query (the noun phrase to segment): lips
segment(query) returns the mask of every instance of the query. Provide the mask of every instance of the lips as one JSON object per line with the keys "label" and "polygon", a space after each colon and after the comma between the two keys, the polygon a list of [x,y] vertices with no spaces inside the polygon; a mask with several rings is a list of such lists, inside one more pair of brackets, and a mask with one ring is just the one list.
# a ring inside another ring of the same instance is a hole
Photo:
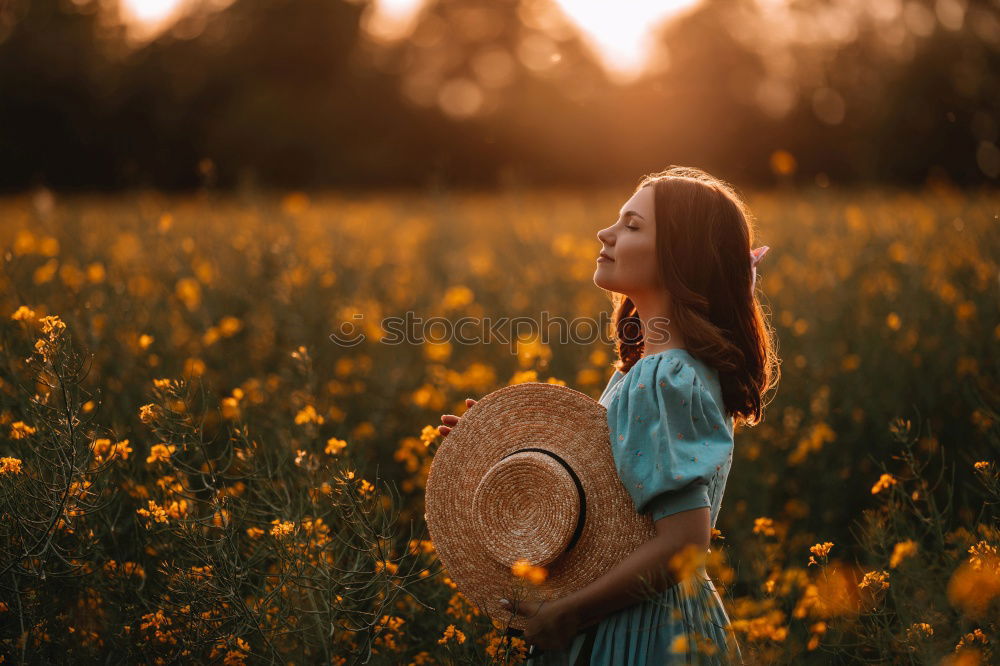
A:
{"label": "lips", "polygon": [[603,251],[599,254],[599,258],[603,258],[609,261],[614,261],[613,259],[604,252]]}

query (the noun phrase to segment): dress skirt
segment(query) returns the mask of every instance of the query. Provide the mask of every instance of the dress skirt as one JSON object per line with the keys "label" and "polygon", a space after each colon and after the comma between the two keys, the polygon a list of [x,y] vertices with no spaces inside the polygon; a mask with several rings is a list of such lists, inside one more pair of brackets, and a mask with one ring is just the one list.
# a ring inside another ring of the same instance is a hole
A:
{"label": "dress skirt", "polygon": [[688,582],[676,584],[666,589],[655,599],[644,601],[619,610],[578,635],[561,650],[536,651],[526,662],[529,666],[645,666],[677,664],[744,664],[720,596],[704,568],[700,567]]}

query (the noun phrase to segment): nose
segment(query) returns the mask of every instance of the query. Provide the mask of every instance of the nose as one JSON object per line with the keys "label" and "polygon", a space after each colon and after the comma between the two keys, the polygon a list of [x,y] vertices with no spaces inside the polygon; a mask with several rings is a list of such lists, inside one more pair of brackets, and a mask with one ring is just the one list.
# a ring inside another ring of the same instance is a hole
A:
{"label": "nose", "polygon": [[598,231],[597,236],[599,241],[608,246],[612,246],[614,238],[610,227]]}

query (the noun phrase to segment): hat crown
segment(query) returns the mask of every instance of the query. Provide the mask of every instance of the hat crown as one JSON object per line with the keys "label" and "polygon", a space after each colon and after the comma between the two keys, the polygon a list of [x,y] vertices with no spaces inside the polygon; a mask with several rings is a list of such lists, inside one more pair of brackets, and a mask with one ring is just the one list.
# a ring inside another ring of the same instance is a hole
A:
{"label": "hat crown", "polygon": [[509,454],[497,462],[482,476],[474,494],[472,512],[482,547],[501,565],[509,567],[518,561],[526,561],[535,566],[546,566],[566,552],[579,532],[583,510],[579,482],[567,464],[553,453],[542,449],[524,449]]}

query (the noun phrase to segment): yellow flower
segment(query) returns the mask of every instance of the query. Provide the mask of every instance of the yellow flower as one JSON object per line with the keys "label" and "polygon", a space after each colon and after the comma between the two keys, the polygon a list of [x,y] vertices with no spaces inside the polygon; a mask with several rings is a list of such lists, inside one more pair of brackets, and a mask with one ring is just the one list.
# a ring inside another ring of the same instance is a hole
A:
{"label": "yellow flower", "polygon": [[834,544],[831,542],[825,542],[822,544],[817,544],[811,547],[810,546],[810,551],[815,555],[822,557],[826,557]]}
{"label": "yellow flower", "polygon": [[0,475],[13,474],[19,474],[22,470],[22,462],[20,459],[12,457],[2,457],[0,460]]}
{"label": "yellow flower", "polygon": [[890,558],[890,568],[895,568],[905,559],[916,553],[917,549],[917,544],[912,540],[906,540],[895,545],[893,552]]}
{"label": "yellow flower", "polygon": [[264,534],[264,530],[255,527],[251,527],[246,530],[248,536],[252,539],[256,539]]}
{"label": "yellow flower", "polygon": [[137,509],[137,513],[148,519],[161,523],[167,523],[169,517],[180,518],[186,513],[187,503],[185,500],[178,501],[172,501],[168,506],[160,506],[153,500],[147,501],[148,509],[141,508]]}
{"label": "yellow flower", "polygon": [[877,494],[883,490],[897,483],[897,481],[891,474],[882,474],[879,479],[874,485],[871,490],[872,495]]}
{"label": "yellow flower", "polygon": [[120,442],[113,448],[111,439],[107,438],[96,438],[91,445],[91,450],[96,460],[101,463],[105,458],[110,459],[120,455],[123,459],[127,459],[128,455],[131,451],[127,439]]}
{"label": "yellow flower", "polygon": [[544,567],[532,565],[527,559],[519,559],[511,566],[511,571],[514,576],[527,580],[531,583],[536,585],[540,584],[546,580],[549,571]]}
{"label": "yellow flower", "polygon": [[428,361],[436,363],[441,363],[445,362],[450,358],[452,350],[451,343],[445,342],[436,343],[428,341],[423,345],[423,352],[424,356]]}
{"label": "yellow flower", "polygon": [[907,639],[912,641],[931,636],[934,634],[933,628],[930,624],[923,622],[913,623],[907,630]]}
{"label": "yellow flower", "polygon": [[527,646],[524,640],[515,636],[493,636],[484,651],[496,661],[502,660],[507,655],[513,658],[513,663],[521,663],[526,655],[527,651]]}
{"label": "yellow flower", "polygon": [[813,554],[818,557],[824,558],[828,556],[830,549],[835,545],[831,542],[823,542],[825,543],[815,545],[810,547],[810,551],[813,555],[810,556],[809,561],[807,566],[815,564],[820,564],[814,559]]}
{"label": "yellow flower", "polygon": [[347,442],[343,440],[335,438],[330,438],[327,443],[325,450],[325,453],[331,455],[336,455],[347,446]]}
{"label": "yellow flower", "polygon": [[444,632],[442,638],[437,641],[438,644],[446,644],[450,639],[460,644],[465,643],[466,637],[462,631],[456,629],[454,625],[449,625]]}
{"label": "yellow flower", "polygon": [[175,290],[176,297],[186,306],[189,311],[196,309],[201,304],[201,291],[200,286],[197,280],[193,278],[183,278],[176,283]]}
{"label": "yellow flower", "polygon": [[887,589],[890,585],[888,581],[889,576],[889,572],[884,571],[871,571],[864,574],[862,581],[858,584],[859,589],[870,589],[875,592]]}
{"label": "yellow flower", "polygon": [[234,335],[242,329],[242,322],[239,318],[231,316],[225,316],[220,321],[218,325],[218,332],[224,337],[230,337]]}
{"label": "yellow flower", "polygon": [[537,382],[537,371],[533,370],[517,371],[510,381],[510,385],[532,382]]}
{"label": "yellow flower", "polygon": [[112,457],[118,457],[126,461],[133,450],[129,445],[129,439],[126,438],[120,441],[115,446],[115,448],[112,452]]}
{"label": "yellow flower", "polygon": [[669,568],[675,580],[684,582],[684,586],[680,589],[682,594],[688,594],[692,592],[691,584],[698,569],[704,566],[706,561],[706,552],[692,543],[688,543],[669,558]]}
{"label": "yellow flower", "polygon": [[185,360],[183,374],[186,376],[200,376],[204,374],[206,366],[203,360],[196,358],[189,358]]}
{"label": "yellow flower", "polygon": [[775,536],[775,531],[773,527],[773,519],[766,517],[760,517],[755,519],[753,533],[757,534],[761,534],[765,536]]}
{"label": "yellow flower", "polygon": [[421,432],[420,439],[426,447],[440,435],[440,431],[435,427],[431,425],[425,425]]}
{"label": "yellow flower", "polygon": [[688,651],[688,637],[684,634],[680,634],[672,642],[670,650],[673,653],[682,653]]}
{"label": "yellow flower", "polygon": [[10,437],[15,440],[20,439],[24,439],[38,431],[33,427],[21,421],[18,421],[11,424],[11,430]]}
{"label": "yellow flower", "polygon": [[57,316],[47,316],[40,319],[42,326],[42,332],[52,338],[57,334],[66,329],[66,324]]}
{"label": "yellow flower", "polygon": [[152,423],[156,416],[157,407],[151,403],[140,407],[139,417],[142,422],[148,424]]}
{"label": "yellow flower", "polygon": [[274,526],[271,530],[270,534],[276,538],[280,538],[292,534],[294,530],[294,523],[287,521],[280,521],[279,519],[275,519],[271,522]]}
{"label": "yellow flower", "polygon": [[226,397],[221,401],[222,409],[221,409],[223,418],[230,420],[234,420],[239,418],[239,400],[235,397]]}
{"label": "yellow flower", "polygon": [[460,285],[451,287],[445,293],[442,304],[445,309],[450,309],[459,308],[469,304],[474,300],[474,295],[471,289],[465,286]]}
{"label": "yellow flower", "polygon": [[985,645],[989,642],[986,636],[981,629],[977,628],[972,632],[965,634],[956,646],[956,651],[958,651],[970,644],[977,642],[981,642]]}
{"label": "yellow flower", "polygon": [[970,556],[968,561],[976,571],[981,570],[985,567],[989,568],[990,563],[997,564],[998,552],[997,548],[989,544],[985,541],[981,541],[968,549]]}
{"label": "yellow flower", "polygon": [[36,318],[36,313],[31,309],[26,306],[22,305],[12,314],[11,318],[16,321],[33,322]]}
{"label": "yellow flower", "polygon": [[374,567],[375,573],[379,573],[383,571],[387,571],[391,574],[396,574],[398,570],[398,564],[392,562],[381,560],[376,560]]}
{"label": "yellow flower", "polygon": [[299,425],[312,422],[318,424],[324,423],[324,417],[318,414],[315,408],[311,405],[307,405],[297,413],[295,417],[295,423]]}
{"label": "yellow flower", "polygon": [[975,555],[960,565],[952,575],[947,586],[947,595],[953,606],[962,610],[964,614],[973,618],[984,617],[1000,595],[1000,557],[991,553],[985,552],[980,556]]}
{"label": "yellow flower", "polygon": [[168,462],[172,454],[176,449],[175,445],[169,445],[162,443],[151,446],[150,454],[145,461],[149,464],[157,462]]}

